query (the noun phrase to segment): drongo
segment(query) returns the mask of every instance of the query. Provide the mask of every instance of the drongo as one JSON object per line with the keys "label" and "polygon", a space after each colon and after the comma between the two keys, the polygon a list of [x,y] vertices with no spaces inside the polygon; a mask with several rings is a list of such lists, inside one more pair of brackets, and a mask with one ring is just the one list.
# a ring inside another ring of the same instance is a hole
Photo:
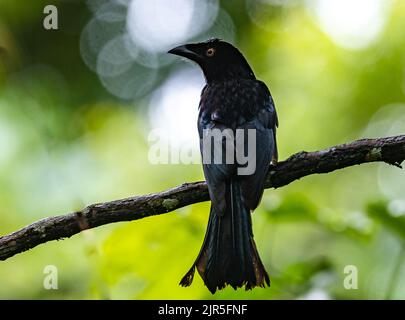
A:
{"label": "drongo", "polygon": [[[270,164],[277,161],[276,129],[278,121],[273,99],[266,85],[255,77],[254,73],[246,60],[239,50],[229,43],[218,39],[212,39],[205,42],[182,45],[171,49],[169,53],[184,57],[197,63],[205,76],[206,84],[202,91],[199,107],[198,126],[201,153],[203,157],[203,168],[211,200],[211,206],[208,224],[203,245],[193,265],[180,282],[181,286],[189,286],[193,280],[196,267],[205,284],[212,293],[230,284],[234,289],[245,286],[246,291],[254,287],[270,285],[269,277],[259,256],[253,237],[251,214],[260,202]],[[249,168],[254,170],[242,170]]]}

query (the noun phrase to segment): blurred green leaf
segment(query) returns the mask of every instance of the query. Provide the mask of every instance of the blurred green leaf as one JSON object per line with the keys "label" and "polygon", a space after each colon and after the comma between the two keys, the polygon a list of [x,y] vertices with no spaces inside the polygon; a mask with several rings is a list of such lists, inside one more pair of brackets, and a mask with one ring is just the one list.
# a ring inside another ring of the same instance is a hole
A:
{"label": "blurred green leaf", "polygon": [[368,211],[369,216],[381,223],[385,227],[391,232],[396,235],[402,240],[405,240],[405,216],[394,216],[390,214],[387,208],[387,204],[383,202],[376,202],[378,203],[373,203],[368,206]]}

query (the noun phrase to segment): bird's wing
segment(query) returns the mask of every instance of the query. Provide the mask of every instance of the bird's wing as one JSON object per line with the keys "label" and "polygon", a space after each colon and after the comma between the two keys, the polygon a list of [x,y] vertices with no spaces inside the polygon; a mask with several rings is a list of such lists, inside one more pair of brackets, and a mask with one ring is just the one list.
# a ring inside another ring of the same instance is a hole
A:
{"label": "bird's wing", "polygon": [[[202,156],[204,175],[208,185],[211,201],[216,213],[225,213],[226,207],[226,182],[235,174],[236,164],[230,163],[226,161],[226,155],[231,149],[229,143],[234,144],[232,134],[227,126],[217,121],[210,120],[208,121],[199,121],[200,144],[200,148]],[[214,155],[223,155],[220,159],[215,157]]]}
{"label": "bird's wing", "polygon": [[269,91],[264,83],[260,83],[261,89],[265,91],[266,98],[264,101],[264,105],[259,107],[259,110],[253,118],[241,126],[246,131],[253,129],[256,133],[255,150],[249,152],[248,146],[244,146],[248,151],[249,161],[252,161],[255,165],[255,169],[253,174],[241,176],[240,177],[242,189],[242,194],[245,204],[249,209],[254,210],[258,205],[262,196],[265,182],[271,161],[276,161],[278,156],[276,140],[276,128],[278,125],[278,120],[273,100]]}

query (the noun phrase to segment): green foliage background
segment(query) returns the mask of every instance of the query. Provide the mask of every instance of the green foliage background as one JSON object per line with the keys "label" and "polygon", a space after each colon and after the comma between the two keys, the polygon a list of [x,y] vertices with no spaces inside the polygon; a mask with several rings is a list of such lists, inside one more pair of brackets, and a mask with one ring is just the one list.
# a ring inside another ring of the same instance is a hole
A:
{"label": "green foliage background", "polygon": [[[393,167],[371,164],[346,169],[326,175],[310,176],[278,190],[267,190],[261,205],[254,214],[255,237],[262,258],[271,276],[272,287],[250,291],[227,289],[212,296],[198,277],[190,288],[181,288],[178,283],[193,261],[203,240],[209,208],[209,203],[196,204],[172,213],[128,223],[118,223],[87,231],[68,240],[48,243],[0,263],[0,298],[49,299],[290,299],[320,296],[335,299],[405,298],[405,262],[400,263],[405,233],[405,193],[393,197],[383,189],[386,184],[404,185],[405,173]],[[153,165],[148,162],[148,144],[145,133],[148,129],[146,97],[132,101],[119,100],[108,93],[82,61],[79,50],[80,33],[91,15],[83,1],[44,1],[0,0],[0,79],[0,234],[6,234],[41,218],[69,212],[91,203],[158,191],[183,183],[204,179],[199,165]],[[319,27],[306,9],[301,5],[283,8],[265,4],[265,27],[254,24],[245,11],[244,1],[221,1],[236,26],[236,44],[246,55],[258,77],[268,84],[275,99],[280,121],[278,136],[281,160],[300,150],[315,150],[363,137],[405,133],[405,122],[393,129],[386,125],[380,130],[371,130],[369,124],[376,116],[384,118],[386,124],[398,119],[405,97],[405,1],[393,1],[389,22],[376,42],[362,50],[347,50],[336,45]],[[57,4],[60,14],[60,31],[47,31],[42,28],[43,8],[48,3]],[[45,290],[42,285],[45,265],[56,265],[59,271],[59,290]],[[345,290],[343,284],[347,264],[358,267],[358,290]],[[159,73],[160,81],[178,65],[170,65]]]}

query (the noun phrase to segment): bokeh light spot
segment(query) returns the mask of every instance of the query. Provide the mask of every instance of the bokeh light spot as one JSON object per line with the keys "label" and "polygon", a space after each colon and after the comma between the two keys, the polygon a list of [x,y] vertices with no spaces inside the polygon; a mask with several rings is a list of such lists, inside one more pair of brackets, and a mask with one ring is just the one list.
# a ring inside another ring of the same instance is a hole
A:
{"label": "bokeh light spot", "polygon": [[167,80],[154,94],[150,102],[150,119],[152,128],[168,134],[169,144],[179,147],[182,146],[193,148],[198,151],[198,139],[197,126],[198,108],[201,91],[204,85],[203,77],[198,69],[186,68],[178,71]]}
{"label": "bokeh light spot", "polygon": [[343,47],[351,49],[360,49],[369,45],[376,40],[387,22],[390,10],[391,0],[358,0],[354,1],[350,0],[308,0],[309,9],[314,12],[315,16],[324,32],[329,35],[334,42]]}
{"label": "bokeh light spot", "polygon": [[134,42],[146,50],[152,52],[163,52],[168,50],[171,46],[181,43],[207,29],[213,22],[216,16],[218,9],[218,5],[216,1],[178,0],[167,1],[165,0],[152,0],[148,1],[140,0],[132,0],[128,8],[127,27],[128,31]]}

